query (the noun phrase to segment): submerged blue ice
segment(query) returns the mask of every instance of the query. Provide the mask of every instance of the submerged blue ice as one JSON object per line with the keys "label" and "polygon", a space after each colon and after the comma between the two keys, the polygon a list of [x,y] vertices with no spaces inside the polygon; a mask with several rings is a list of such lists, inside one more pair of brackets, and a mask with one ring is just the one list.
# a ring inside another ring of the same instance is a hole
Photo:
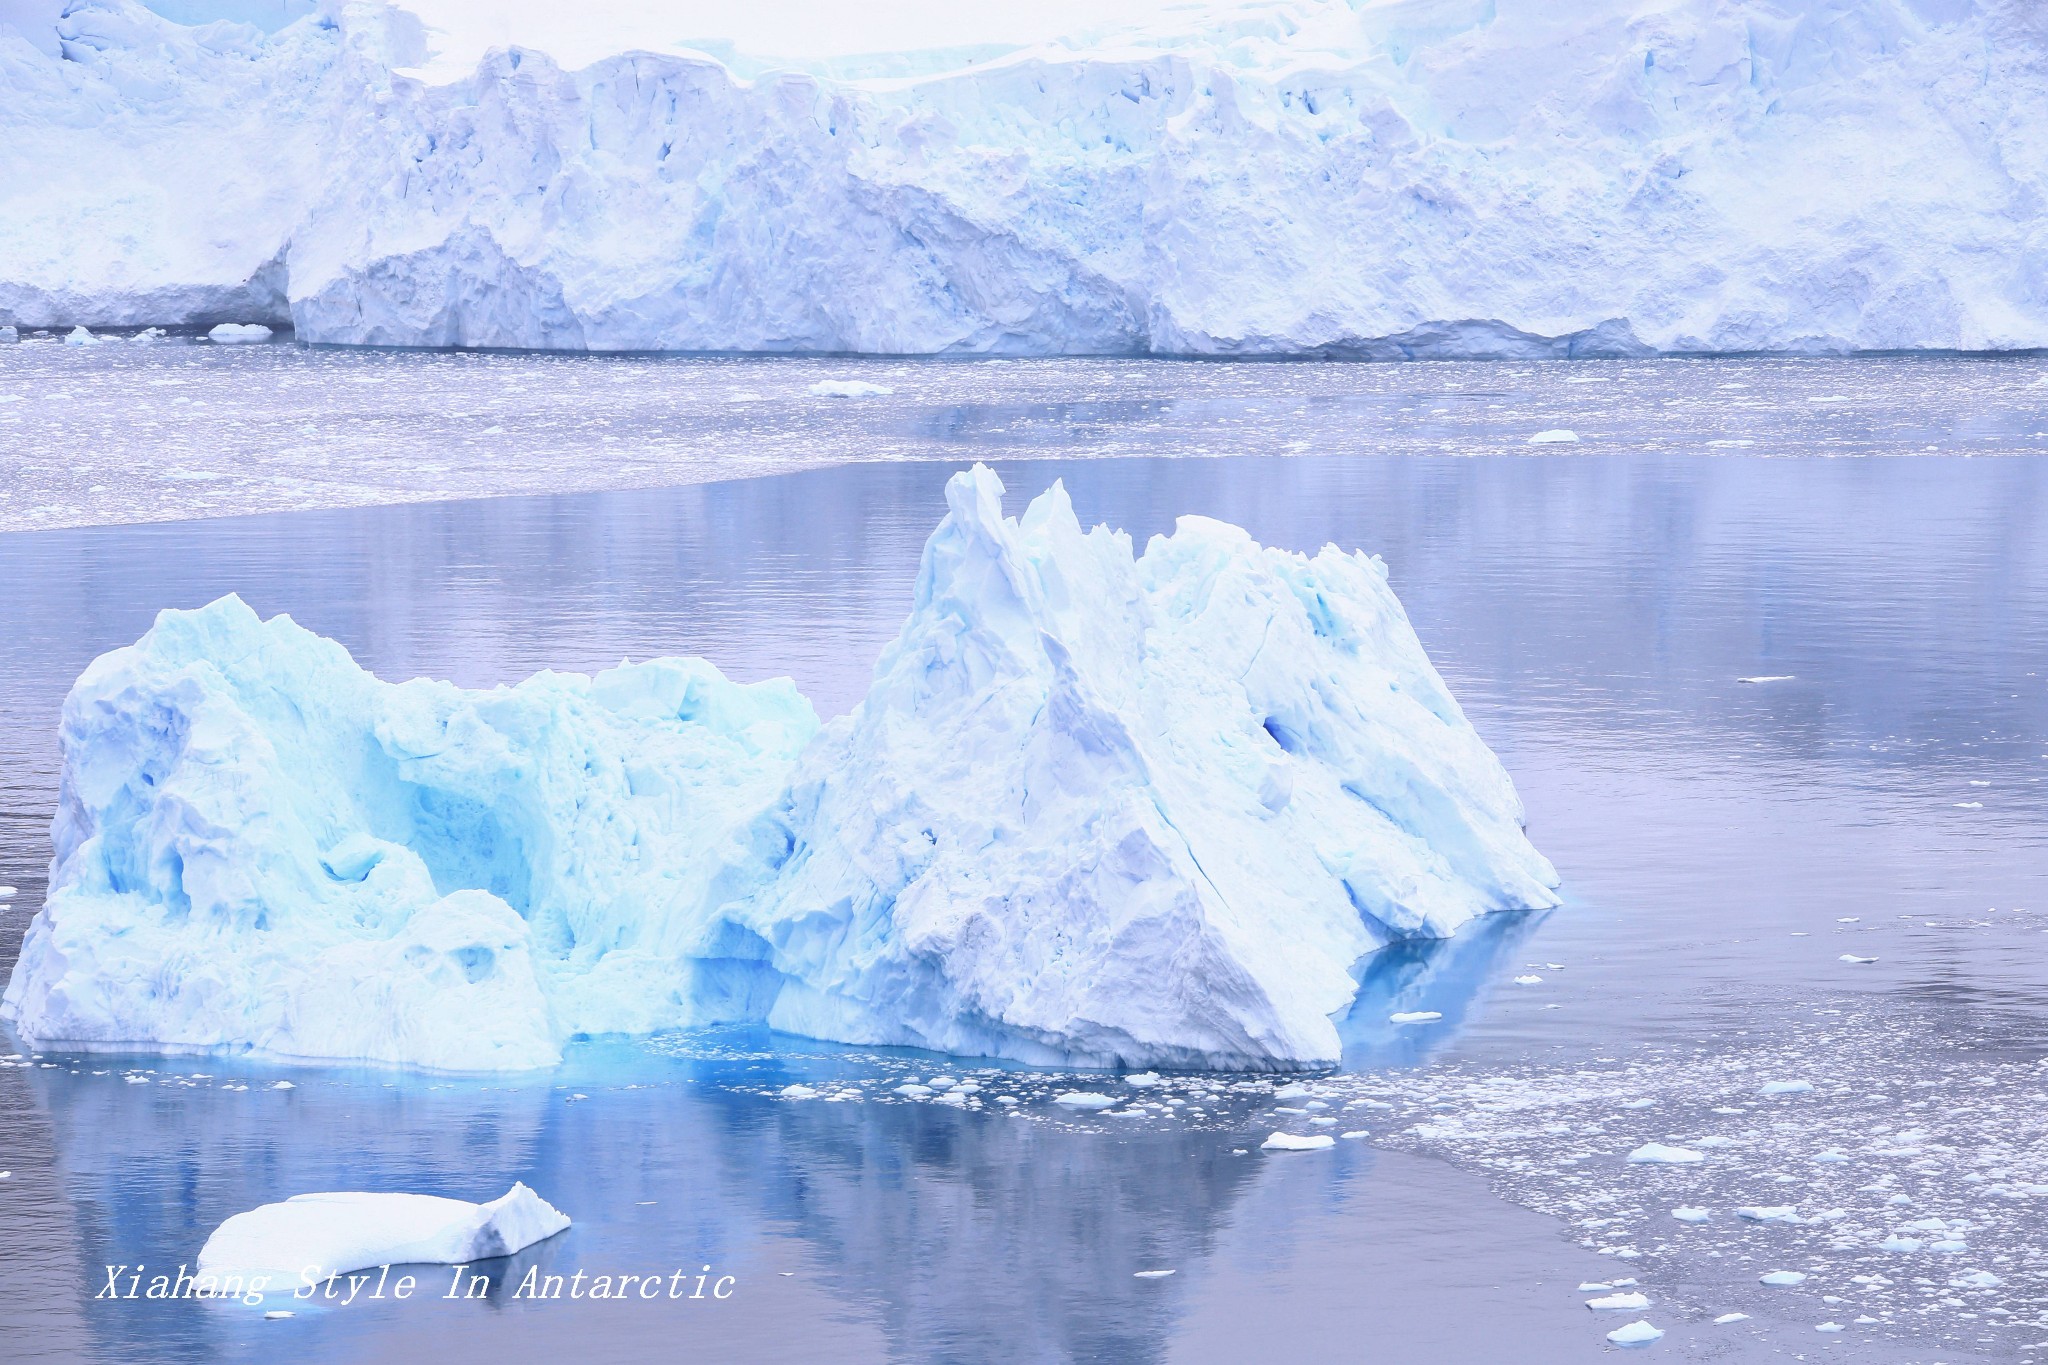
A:
{"label": "submerged blue ice", "polygon": [[1445,936],[1479,913],[1554,905],[1555,872],[1526,839],[1513,786],[1431,667],[1376,559],[1327,547],[1313,558],[1258,546],[1239,528],[1192,516],[1138,554],[1122,532],[1082,529],[1059,485],[1008,520],[995,475],[979,466],[948,484],[949,512],[926,546],[911,614],[860,707],[825,727],[788,680],[737,685],[701,659],[667,659],[481,691],[372,678],[336,643],[228,597],[196,612],[165,612],[140,642],[95,661],[65,703],[63,788],[49,898],[29,931],[0,1013],[37,1045],[216,1047],[455,1069],[543,1068],[573,1037],[747,1021],[826,1039],[1059,1063],[1284,1068],[1334,1063],[1361,959],[1394,940]]}

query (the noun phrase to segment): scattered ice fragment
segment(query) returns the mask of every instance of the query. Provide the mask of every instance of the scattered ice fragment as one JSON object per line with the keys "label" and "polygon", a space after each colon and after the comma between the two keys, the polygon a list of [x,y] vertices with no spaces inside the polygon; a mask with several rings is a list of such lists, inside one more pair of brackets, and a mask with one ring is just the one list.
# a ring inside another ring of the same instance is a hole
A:
{"label": "scattered ice fragment", "polygon": [[1278,1100],[1304,1099],[1313,1096],[1314,1091],[1306,1085],[1296,1082],[1284,1086],[1273,1092],[1273,1099]]}
{"label": "scattered ice fragment", "polygon": [[1334,1139],[1327,1135],[1299,1136],[1276,1131],[1260,1144],[1262,1150],[1283,1151],[1311,1151],[1334,1147]]}
{"label": "scattered ice fragment", "polygon": [[1850,1158],[1845,1154],[1835,1149],[1830,1149],[1815,1155],[1812,1159],[1815,1163],[1835,1164],[1848,1162]]}
{"label": "scattered ice fragment", "polygon": [[18,889],[11,885],[0,885],[0,899],[10,898],[16,894]]}
{"label": "scattered ice fragment", "polygon": [[1346,1140],[1359,1140],[1369,1136],[1369,1130],[1350,1130],[1341,1134],[1341,1137]]}
{"label": "scattered ice fragment", "polygon": [[1009,1106],[1019,1105],[1020,1101],[1017,1097],[1009,1095],[996,1096],[996,1103]]}
{"label": "scattered ice fragment", "polygon": [[1435,1011],[1411,1011],[1394,1013],[1389,1016],[1389,1021],[1396,1024],[1405,1024],[1429,1022],[1442,1019],[1442,1013]]}
{"label": "scattered ice fragment", "polygon": [[799,1083],[794,1083],[781,1088],[780,1095],[785,1098],[800,1099],[807,1099],[816,1097],[819,1092],[811,1086]]}
{"label": "scattered ice fragment", "polygon": [[270,327],[259,324],[222,323],[212,328],[207,334],[209,339],[215,343],[230,344],[262,342],[270,339],[273,333]]}
{"label": "scattered ice fragment", "polygon": [[1841,923],[1856,923],[1860,922],[1860,917],[1856,916],[1849,916],[1845,917],[1838,917],[1836,922]]}
{"label": "scattered ice fragment", "polygon": [[[1693,1146],[1704,1149],[1717,1149],[1726,1148],[1734,1145],[1733,1140],[1725,1136],[1717,1135],[1710,1135],[1693,1141]],[[1739,1113],[1741,1110],[1728,1110],[1716,1109],[1716,1113]]]}
{"label": "scattered ice fragment", "polygon": [[1760,684],[1778,681],[1795,680],[1795,675],[1758,675],[1738,678],[1738,682],[1748,684]]}
{"label": "scattered ice fragment", "polygon": [[294,1318],[294,1313],[289,1310],[269,1310],[263,1313],[264,1320],[280,1320]]}
{"label": "scattered ice fragment", "polygon": [[100,340],[84,326],[80,325],[75,327],[65,338],[65,345],[82,346],[91,345],[96,343]]}
{"label": "scattered ice fragment", "polygon": [[1078,1110],[1100,1110],[1109,1108],[1118,1102],[1115,1098],[1099,1093],[1074,1091],[1061,1094],[1053,1099],[1055,1104]]}
{"label": "scattered ice fragment", "polygon": [[295,1084],[288,1080],[278,1080],[272,1087],[273,1090],[290,1090],[296,1088]]}
{"label": "scattered ice fragment", "polygon": [[1636,1164],[1697,1164],[1705,1160],[1703,1153],[1686,1148],[1671,1146],[1655,1142],[1642,1145],[1628,1154],[1627,1161]]}
{"label": "scattered ice fragment", "polygon": [[1619,1107],[1625,1110],[1642,1110],[1655,1107],[1656,1100],[1648,1098],[1638,1098],[1621,1102]]}
{"label": "scattered ice fragment", "polygon": [[[897,1093],[913,1098],[920,1098],[934,1093],[930,1087],[921,1083],[911,1082],[900,1085],[895,1088]],[[1095,1096],[1091,1098],[1102,1100],[1102,1104],[1076,1104],[1075,1107],[1092,1108],[1104,1107],[1115,1102],[1104,1097]],[[1075,1096],[1070,1095],[1061,1097],[1054,1102],[1065,1104],[1075,1100]]]}
{"label": "scattered ice fragment", "polygon": [[1151,1088],[1162,1084],[1162,1078],[1155,1072],[1147,1071],[1128,1075],[1124,1079],[1124,1083],[1129,1086],[1140,1088]]}
{"label": "scattered ice fragment", "polygon": [[1804,1283],[1808,1277],[1806,1273],[1782,1270],[1765,1273],[1759,1277],[1759,1283],[1773,1287],[1792,1287]]}
{"label": "scattered ice fragment", "polygon": [[850,398],[891,395],[894,391],[891,387],[860,380],[823,380],[811,385],[808,392],[814,396]]}
{"label": "scattered ice fragment", "polygon": [[1588,1300],[1585,1306],[1596,1311],[1635,1311],[1648,1307],[1650,1302],[1646,1296],[1639,1292],[1623,1292],[1610,1294]]}
{"label": "scattered ice fragment", "polygon": [[1784,1095],[1810,1092],[1814,1088],[1810,1081],[1801,1080],[1774,1081],[1765,1083],[1761,1088],[1760,1093],[1766,1096]]}
{"label": "scattered ice fragment", "polygon": [[1530,974],[1513,977],[1514,984],[1527,985],[1540,984],[1543,980],[1543,976]]}
{"label": "scattered ice fragment", "polygon": [[1879,1249],[1886,1252],[1909,1253],[1921,1251],[1924,1244],[1920,1239],[1893,1235],[1886,1238],[1880,1245]]}
{"label": "scattered ice fragment", "polygon": [[1966,1241],[1960,1238],[1950,1238],[1929,1243],[1928,1250],[1948,1254],[1958,1253],[1968,1249]]}
{"label": "scattered ice fragment", "polygon": [[1816,1325],[1815,1331],[1826,1333],[1838,1333],[1844,1330],[1841,1324],[1831,1321]]}
{"label": "scattered ice fragment", "polygon": [[1872,956],[1860,956],[1848,953],[1840,954],[1839,960],[1845,963],[1856,964],[1869,964],[1877,962],[1879,958]]}
{"label": "scattered ice fragment", "polygon": [[2002,1286],[2003,1282],[1999,1277],[1987,1271],[1980,1270],[1961,1277],[1951,1279],[1949,1283],[1952,1287],[1965,1288],[1994,1288]]}
{"label": "scattered ice fragment", "polygon": [[1982,809],[1982,802],[1970,801],[1964,802],[1951,803],[1954,808],[1971,810]]}
{"label": "scattered ice fragment", "polygon": [[1575,431],[1567,429],[1552,429],[1539,432],[1527,439],[1529,444],[1575,443],[1580,439]]}
{"label": "scattered ice fragment", "polygon": [[1647,1345],[1660,1339],[1665,1334],[1662,1330],[1655,1327],[1645,1320],[1639,1320],[1605,1334],[1608,1340],[1618,1345],[1627,1346]]}
{"label": "scattered ice fragment", "polygon": [[199,1253],[199,1270],[210,1274],[279,1275],[278,1284],[292,1284],[305,1269],[318,1267],[319,1277],[387,1264],[414,1263],[458,1264],[513,1253],[568,1228],[570,1220],[520,1182],[503,1196],[487,1203],[405,1193],[332,1192],[302,1195],[234,1215],[217,1227]]}
{"label": "scattered ice fragment", "polygon": [[1719,1316],[1712,1321],[1716,1325],[1722,1325],[1744,1320],[1748,1320],[1750,1315],[1740,1312],[1732,1312]]}
{"label": "scattered ice fragment", "polygon": [[1134,1278],[1149,1279],[1161,1279],[1171,1276],[1176,1273],[1174,1269],[1154,1269],[1134,1272]]}
{"label": "scattered ice fragment", "polygon": [[1736,1212],[1739,1217],[1752,1221],[1768,1223],[1797,1224],[1800,1220],[1797,1216],[1796,1206],[1745,1206],[1737,1208]]}
{"label": "scattered ice fragment", "polygon": [[1671,1216],[1678,1220],[1690,1223],[1701,1223],[1711,1220],[1711,1210],[1701,1207],[1686,1206],[1674,1209]]}

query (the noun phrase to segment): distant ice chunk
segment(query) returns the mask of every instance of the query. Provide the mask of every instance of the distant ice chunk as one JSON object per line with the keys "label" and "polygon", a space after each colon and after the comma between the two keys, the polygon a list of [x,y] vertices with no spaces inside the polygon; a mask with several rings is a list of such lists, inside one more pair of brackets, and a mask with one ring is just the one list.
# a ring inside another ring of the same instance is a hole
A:
{"label": "distant ice chunk", "polygon": [[319,1278],[382,1265],[409,1263],[463,1264],[512,1254],[568,1228],[570,1219],[519,1182],[503,1196],[486,1204],[418,1194],[348,1192],[305,1194],[232,1216],[216,1229],[199,1253],[199,1273],[215,1275],[271,1276],[274,1287],[295,1287],[304,1273]]}
{"label": "distant ice chunk", "polygon": [[1665,1333],[1645,1320],[1639,1320],[1607,1333],[1606,1338],[1614,1344],[1624,1346],[1644,1346],[1660,1339]]}
{"label": "distant ice chunk", "polygon": [[84,326],[80,325],[73,328],[65,337],[65,344],[72,346],[89,346],[97,343],[101,340]]}
{"label": "distant ice chunk", "polygon": [[1710,1210],[1702,1207],[1685,1206],[1672,1210],[1672,1217],[1680,1221],[1691,1223],[1701,1223],[1709,1221],[1712,1215]]}
{"label": "distant ice chunk", "polygon": [[1761,1088],[1759,1093],[1766,1096],[1777,1096],[1811,1092],[1814,1088],[1810,1082],[1802,1079],[1766,1082]]}
{"label": "distant ice chunk", "polygon": [[1738,682],[1748,684],[1761,684],[1779,681],[1795,680],[1793,675],[1757,675],[1738,678]]}
{"label": "distant ice chunk", "polygon": [[207,335],[209,340],[223,344],[254,343],[268,341],[274,334],[270,327],[260,324],[222,323],[211,328]]}
{"label": "distant ice chunk", "polygon": [[1098,1093],[1074,1091],[1061,1094],[1054,1099],[1053,1103],[1069,1108],[1079,1110],[1099,1110],[1109,1108],[1119,1102],[1115,1097]]}
{"label": "distant ice chunk", "polygon": [[1159,1086],[1162,1082],[1162,1078],[1156,1073],[1148,1071],[1137,1073],[1129,1074],[1124,1077],[1124,1083],[1128,1086],[1139,1088],[1151,1088]]}
{"label": "distant ice chunk", "polygon": [[1736,1209],[1737,1215],[1746,1220],[1766,1223],[1797,1224],[1801,1221],[1798,1216],[1796,1206],[1743,1206]]}
{"label": "distant ice chunk", "polygon": [[1263,1150],[1280,1151],[1310,1151],[1333,1147],[1335,1139],[1328,1135],[1299,1136],[1276,1131],[1269,1135],[1260,1145]]}
{"label": "distant ice chunk", "polygon": [[1765,1273],[1759,1277],[1759,1283],[1772,1287],[1793,1287],[1804,1283],[1808,1277],[1807,1273],[1781,1270]]}
{"label": "distant ice chunk", "polygon": [[1442,1013],[1435,1011],[1409,1011],[1392,1013],[1389,1017],[1389,1021],[1396,1024],[1410,1024],[1431,1022],[1443,1019]]}
{"label": "distant ice chunk", "polygon": [[1594,1311],[1637,1311],[1649,1306],[1650,1300],[1641,1292],[1621,1292],[1598,1297],[1588,1300],[1586,1306]]}
{"label": "distant ice chunk", "polygon": [[1840,955],[1839,961],[1852,964],[1869,964],[1877,962],[1879,959],[1875,957],[1868,957],[1845,953]]}
{"label": "distant ice chunk", "polygon": [[1716,1325],[1723,1325],[1750,1319],[1750,1315],[1739,1312],[1731,1312],[1717,1317],[1712,1321]]}
{"label": "distant ice chunk", "polygon": [[862,380],[824,380],[811,385],[808,392],[815,396],[853,398],[891,395],[894,391],[892,387]]}
{"label": "distant ice chunk", "polygon": [[0,345],[19,343],[19,331],[14,325],[0,325]]}
{"label": "distant ice chunk", "polygon": [[1575,431],[1567,429],[1554,429],[1538,432],[1527,439],[1529,444],[1577,443],[1580,439]]}
{"label": "distant ice chunk", "polygon": [[1174,1269],[1154,1269],[1134,1272],[1134,1277],[1144,1279],[1160,1279],[1169,1277],[1176,1273]]}
{"label": "distant ice chunk", "polygon": [[1700,1152],[1686,1148],[1652,1142],[1643,1145],[1630,1152],[1626,1161],[1636,1164],[1697,1164],[1705,1160],[1704,1155]]}

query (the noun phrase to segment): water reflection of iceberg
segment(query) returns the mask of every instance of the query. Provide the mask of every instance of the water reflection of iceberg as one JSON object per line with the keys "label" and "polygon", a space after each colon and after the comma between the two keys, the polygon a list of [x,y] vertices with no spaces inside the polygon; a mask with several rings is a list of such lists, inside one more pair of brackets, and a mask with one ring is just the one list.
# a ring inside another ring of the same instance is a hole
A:
{"label": "water reflection of iceberg", "polygon": [[[1451,1043],[1488,988],[1504,979],[1511,968],[1510,959],[1548,912],[1493,914],[1468,923],[1450,938],[1396,941],[1362,961],[1358,995],[1338,1026],[1344,1069],[1363,1070],[1417,1064]],[[1439,1013],[1440,1019],[1419,1023],[1392,1023],[1392,1014]]]}

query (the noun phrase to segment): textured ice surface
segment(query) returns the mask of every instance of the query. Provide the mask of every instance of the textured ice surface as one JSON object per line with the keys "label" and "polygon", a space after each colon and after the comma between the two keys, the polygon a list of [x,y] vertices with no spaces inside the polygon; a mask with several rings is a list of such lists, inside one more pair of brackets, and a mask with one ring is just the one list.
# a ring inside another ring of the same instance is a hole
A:
{"label": "textured ice surface", "polygon": [[[173,24],[126,0],[9,7],[19,29],[0,39],[0,318],[20,323],[287,322],[310,341],[610,349],[1587,355],[1638,351],[2033,346],[2048,342],[2048,287],[2029,265],[2042,251],[2041,14],[2022,0],[1706,0],[1384,4],[1223,0],[1192,6],[927,6],[880,34],[820,2],[779,24],[631,0],[572,7],[418,1],[331,6],[270,32],[246,23]],[[180,15],[230,17],[245,7],[194,1]]]}
{"label": "textured ice surface", "polygon": [[734,822],[773,795],[790,760],[817,727],[814,712],[787,681],[736,686],[701,660],[660,660],[586,676],[543,673],[515,687],[473,693],[427,679],[389,685],[359,669],[340,645],[227,598],[195,612],[165,612],[141,643],[95,660],[67,698],[61,737],[67,758],[49,896],[9,983],[3,1011],[26,1035],[89,1045],[136,1042],[489,1070],[550,1065],[566,1035],[690,1023],[673,907],[697,907]]}
{"label": "textured ice surface", "polygon": [[1377,560],[1327,547],[1314,558],[1263,548],[1234,526],[1188,517],[1138,557],[1123,533],[1081,529],[1057,483],[1018,520],[1002,517],[998,479],[979,465],[948,483],[949,512],[927,544],[909,622],[883,655],[864,704],[825,729],[787,680],[741,687],[701,660],[664,660],[474,692],[427,680],[385,684],[360,669],[340,645],[227,598],[195,612],[165,612],[142,642],[94,661],[64,706],[65,767],[50,893],[8,985],[3,1012],[28,1039],[94,1046],[141,1043],[473,1069],[545,1067],[574,1036],[748,1020],[815,1037],[1053,1062],[1293,1067],[1335,1063],[1360,960],[1396,939],[1444,937],[1477,914],[1554,905],[1555,873],[1524,837],[1513,786],[1430,666]]}
{"label": "textured ice surface", "polygon": [[300,1195],[229,1217],[208,1239],[197,1258],[200,1274],[268,1277],[272,1292],[288,1292],[299,1285],[366,1268],[407,1263],[464,1264],[511,1254],[564,1230],[572,1221],[520,1182],[504,1195],[486,1203],[407,1193],[332,1192]]}

